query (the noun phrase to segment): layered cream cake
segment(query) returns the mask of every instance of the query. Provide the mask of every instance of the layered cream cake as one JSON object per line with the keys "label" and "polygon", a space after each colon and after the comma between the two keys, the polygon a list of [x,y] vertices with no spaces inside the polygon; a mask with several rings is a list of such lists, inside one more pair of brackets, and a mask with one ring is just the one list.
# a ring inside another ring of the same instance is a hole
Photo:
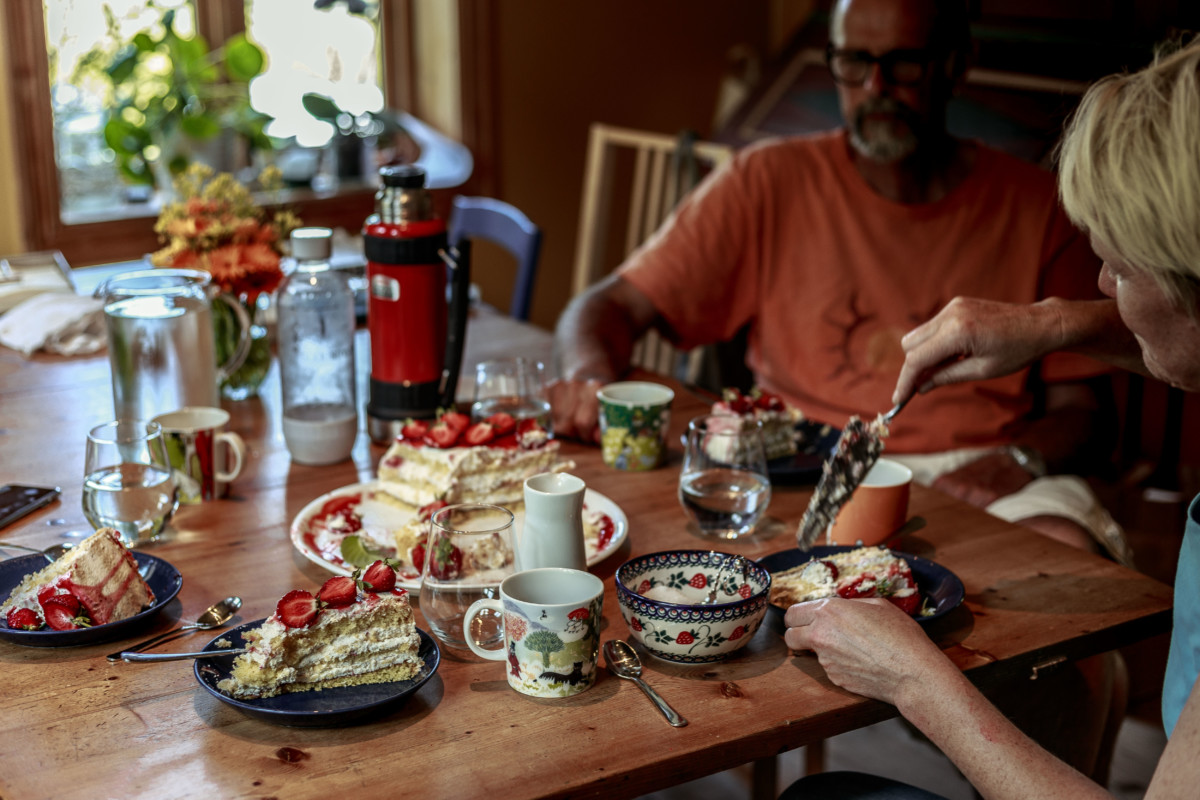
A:
{"label": "layered cream cake", "polygon": [[920,597],[908,564],[885,547],[864,547],[832,555],[823,559],[814,559],[788,570],[772,574],[770,601],[774,606],[785,607],[810,600],[835,597],[851,598],[870,597],[885,597],[910,615],[917,614],[921,606]]}
{"label": "layered cream cake", "polygon": [[734,388],[725,388],[722,393],[722,400],[712,405],[711,414],[719,416],[726,416],[740,420],[743,426],[757,422],[761,423],[764,448],[768,460],[797,454],[799,437],[795,426],[804,418],[800,410],[790,406],[774,394],[755,388],[747,395]]}
{"label": "layered cream cake", "polygon": [[535,420],[514,421],[508,414],[498,414],[472,425],[464,414],[447,412],[431,425],[412,421],[404,427],[382,458],[378,467],[379,490],[397,506],[411,514],[407,522],[394,531],[397,555],[415,564],[408,554],[427,534],[430,515],[440,506],[461,503],[488,503],[503,506],[516,513],[523,508],[525,478],[542,473],[570,469],[574,463],[558,461],[559,446]]}
{"label": "layered cream cake", "polygon": [[38,629],[45,626],[58,631],[93,625],[101,625],[133,616],[154,602],[154,593],[139,574],[136,560],[121,542],[118,532],[111,528],[101,528],[43,569],[25,577],[0,607],[0,613],[11,627]]}
{"label": "layered cream cake", "polygon": [[[236,698],[265,698],[285,693],[408,680],[418,674],[424,663],[418,653],[420,642],[406,590],[395,590],[395,571],[381,561],[372,565],[362,576],[371,588],[352,577],[332,577],[315,596],[304,590],[291,591],[280,600],[275,613],[259,627],[243,634],[249,651],[236,657],[230,678],[220,681],[218,688]],[[391,588],[377,578],[383,568],[391,573]]]}

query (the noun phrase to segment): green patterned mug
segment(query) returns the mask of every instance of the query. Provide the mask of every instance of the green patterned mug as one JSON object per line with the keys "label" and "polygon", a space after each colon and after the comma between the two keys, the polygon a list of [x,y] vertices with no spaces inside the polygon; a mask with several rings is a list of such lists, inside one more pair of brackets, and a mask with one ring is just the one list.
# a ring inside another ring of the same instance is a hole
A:
{"label": "green patterned mug", "polygon": [[670,388],[651,382],[632,381],[607,384],[597,392],[602,453],[605,463],[617,469],[635,471],[654,469],[664,461],[667,433],[670,422],[670,407],[674,394]]}

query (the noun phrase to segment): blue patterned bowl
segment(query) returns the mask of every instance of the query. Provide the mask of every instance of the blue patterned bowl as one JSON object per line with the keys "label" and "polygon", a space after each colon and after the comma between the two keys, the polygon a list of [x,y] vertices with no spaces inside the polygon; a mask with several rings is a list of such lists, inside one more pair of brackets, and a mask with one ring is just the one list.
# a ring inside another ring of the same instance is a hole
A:
{"label": "blue patterned bowl", "polygon": [[749,561],[746,582],[741,584],[740,570],[728,570],[723,581],[736,595],[719,591],[716,604],[699,605],[706,598],[721,567],[730,554],[704,550],[676,550],[643,555],[623,563],[615,573],[618,601],[623,616],[635,639],[652,655],[677,663],[704,663],[722,660],[743,647],[759,628],[766,612],[771,581],[770,574],[754,561]]}

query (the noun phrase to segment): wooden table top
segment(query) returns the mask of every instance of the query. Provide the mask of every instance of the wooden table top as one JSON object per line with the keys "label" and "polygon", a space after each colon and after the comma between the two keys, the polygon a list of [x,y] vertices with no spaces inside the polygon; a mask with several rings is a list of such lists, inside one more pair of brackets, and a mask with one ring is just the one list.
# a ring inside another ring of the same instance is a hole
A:
{"label": "wooden table top", "polygon": [[[291,465],[280,430],[277,366],[257,399],[224,403],[249,448],[248,462],[228,499],[179,509],[163,539],[143,549],[175,565],[184,574],[182,591],[151,624],[120,641],[72,648],[28,648],[0,641],[3,680],[0,762],[0,796],[7,798],[372,796],[418,789],[423,798],[631,797],[774,754],[894,716],[894,708],[833,688],[812,654],[791,654],[777,629],[765,624],[736,659],[713,665],[683,667],[647,657],[645,676],[691,723],[671,729],[635,685],[602,672],[594,688],[567,700],[530,699],[506,687],[503,665],[444,648],[439,672],[401,706],[376,721],[335,729],[284,728],[249,718],[200,689],[189,663],[109,664],[104,654],[196,616],[212,601],[233,593],[245,599],[237,624],[269,615],[281,595],[294,588],[316,589],[330,575],[300,555],[289,542],[289,523],[308,502],[327,491],[373,477],[382,451],[361,434],[350,462],[326,467]],[[926,517],[928,526],[905,539],[901,549],[935,560],[961,577],[966,603],[929,629],[950,658],[981,684],[1030,673],[1035,665],[1102,652],[1169,629],[1170,588],[1103,559],[1067,548],[935,492],[914,486],[909,513]],[[0,481],[62,486],[62,500],[0,532],[0,540],[43,547],[72,532],[90,531],[80,507],[85,432],[113,412],[105,355],[70,359],[39,355],[28,360],[0,348]],[[614,570],[630,556],[670,548],[710,548],[758,557],[794,546],[793,535],[811,488],[775,488],[768,513],[775,521],[760,538],[715,544],[690,531],[676,497],[681,431],[708,403],[668,380],[676,390],[668,464],[650,473],[623,473],[605,467],[596,448],[564,442],[563,450],[587,485],[616,502],[629,518],[630,534],[619,550],[592,569],[606,581],[604,639],[629,636],[612,585]],[[495,315],[481,314],[469,325],[466,365],[497,355],[548,352],[548,333]],[[214,634],[202,632],[164,646],[168,650],[199,647]]]}

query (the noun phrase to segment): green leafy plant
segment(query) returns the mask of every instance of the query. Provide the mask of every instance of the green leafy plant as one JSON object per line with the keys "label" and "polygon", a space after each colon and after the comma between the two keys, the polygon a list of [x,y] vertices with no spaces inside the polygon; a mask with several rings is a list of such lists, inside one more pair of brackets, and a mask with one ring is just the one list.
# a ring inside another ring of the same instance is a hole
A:
{"label": "green leafy plant", "polygon": [[[175,10],[169,8],[162,13],[161,28],[141,31],[114,52],[100,45],[82,58],[76,73],[76,81],[84,74],[100,75],[107,80],[112,90],[104,132],[105,142],[116,154],[121,174],[131,182],[158,186],[188,168],[196,151],[228,129],[243,137],[249,148],[272,149],[273,143],[263,130],[270,118],[253,110],[249,103],[248,82],[263,71],[266,62],[262,50],[240,33],[213,51],[203,36],[183,37],[175,29]],[[105,8],[111,40],[119,41],[118,27],[109,9]]]}

